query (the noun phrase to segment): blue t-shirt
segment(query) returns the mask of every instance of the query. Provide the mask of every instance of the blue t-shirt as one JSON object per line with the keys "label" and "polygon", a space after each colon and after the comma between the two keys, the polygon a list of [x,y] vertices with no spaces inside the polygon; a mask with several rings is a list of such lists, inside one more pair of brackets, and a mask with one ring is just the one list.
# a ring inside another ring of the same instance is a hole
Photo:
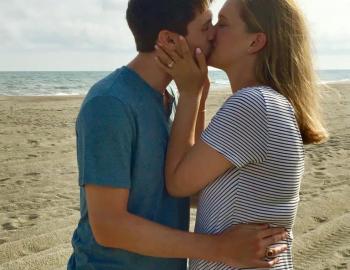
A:
{"label": "blue t-shirt", "polygon": [[165,189],[164,166],[167,145],[170,130],[175,111],[175,101],[174,97],[167,113],[164,108],[162,95],[146,83],[136,72],[123,66],[93,86],[84,100],[76,122],[77,147],[80,193],[80,207],[81,217],[72,239],[73,253],[68,263],[68,269],[124,270],[182,270],[186,269],[186,259],[168,259],[143,256],[123,250],[103,247],[95,241],[88,219],[88,215],[84,185],[89,184],[129,189],[128,212],[163,225],[182,230],[187,231],[189,224],[189,199],[172,198]]}

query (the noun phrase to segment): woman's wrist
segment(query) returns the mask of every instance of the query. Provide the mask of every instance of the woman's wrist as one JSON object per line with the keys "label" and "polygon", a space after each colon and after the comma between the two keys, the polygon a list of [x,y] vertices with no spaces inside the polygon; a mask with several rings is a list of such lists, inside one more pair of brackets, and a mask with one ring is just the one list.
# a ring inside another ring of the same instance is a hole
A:
{"label": "woman's wrist", "polygon": [[201,103],[201,95],[199,94],[184,92],[186,93],[180,93],[179,98],[179,102],[180,100],[193,103],[198,105],[199,107]]}

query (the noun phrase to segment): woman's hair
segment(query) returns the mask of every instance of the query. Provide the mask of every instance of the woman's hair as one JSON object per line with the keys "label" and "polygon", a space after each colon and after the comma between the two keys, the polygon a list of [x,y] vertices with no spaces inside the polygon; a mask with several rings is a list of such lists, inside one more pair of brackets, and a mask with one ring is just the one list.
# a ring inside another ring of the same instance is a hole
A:
{"label": "woman's hair", "polygon": [[319,88],[316,83],[316,77],[312,59],[311,44],[305,20],[303,14],[294,0],[238,0],[241,18],[245,22],[248,32],[253,33],[262,32],[266,34],[267,40],[266,46],[258,55],[256,70],[256,76],[259,82],[270,86],[282,94],[290,101],[293,106],[304,144],[317,143],[324,142],[329,137],[322,123],[319,102]]}

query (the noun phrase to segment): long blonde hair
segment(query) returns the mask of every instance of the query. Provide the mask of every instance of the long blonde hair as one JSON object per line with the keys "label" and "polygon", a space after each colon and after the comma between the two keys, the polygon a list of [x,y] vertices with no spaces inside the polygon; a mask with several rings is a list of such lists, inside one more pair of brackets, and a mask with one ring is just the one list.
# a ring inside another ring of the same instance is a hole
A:
{"label": "long blonde hair", "polygon": [[317,143],[321,143],[327,140],[328,135],[323,125],[321,117],[319,102],[320,97],[319,88],[316,83],[316,77],[312,59],[311,44],[305,20],[303,14],[294,0],[239,0],[241,18],[245,22],[248,32],[253,33],[264,32],[267,37],[267,43],[265,48],[259,53],[256,68],[256,76],[259,82],[270,86],[282,94],[290,101],[294,108],[296,117],[303,140],[304,144]]}

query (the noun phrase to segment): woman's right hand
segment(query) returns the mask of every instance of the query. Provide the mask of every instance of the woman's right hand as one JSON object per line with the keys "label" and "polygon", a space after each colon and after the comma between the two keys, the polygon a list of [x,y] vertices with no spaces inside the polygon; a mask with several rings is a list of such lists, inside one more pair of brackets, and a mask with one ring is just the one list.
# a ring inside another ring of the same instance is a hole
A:
{"label": "woman's right hand", "polygon": [[171,48],[168,46],[158,43],[156,46],[156,51],[157,55],[156,59],[159,66],[170,75],[172,76],[178,88],[180,95],[201,96],[204,82],[207,78],[208,72],[205,56],[199,47],[196,50],[196,59],[194,59],[185,38],[180,36],[175,42],[175,48]]}

